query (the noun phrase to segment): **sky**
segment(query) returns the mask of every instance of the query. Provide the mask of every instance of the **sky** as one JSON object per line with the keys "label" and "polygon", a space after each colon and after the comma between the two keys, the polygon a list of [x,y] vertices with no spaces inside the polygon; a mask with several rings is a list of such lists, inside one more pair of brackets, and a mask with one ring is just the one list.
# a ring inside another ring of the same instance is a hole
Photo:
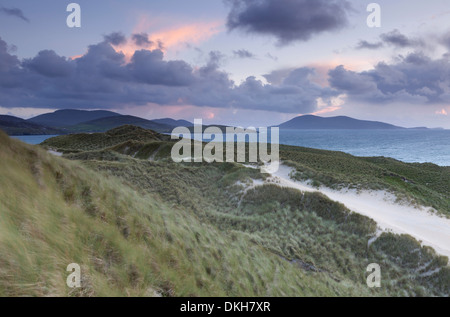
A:
{"label": "sky", "polygon": [[343,115],[361,119],[382,121],[407,127],[425,126],[450,128],[450,5],[447,0],[382,0],[376,2],[381,7],[381,26],[370,28],[367,23],[367,6],[374,1],[348,0],[171,0],[160,1],[78,0],[81,10],[81,28],[69,28],[66,23],[68,1],[40,0],[0,0],[0,114],[8,114],[26,118],[58,109],[105,109],[150,119],[167,117],[191,120],[201,118],[206,124],[227,124],[256,127],[278,124],[299,115],[312,114],[329,117]]}

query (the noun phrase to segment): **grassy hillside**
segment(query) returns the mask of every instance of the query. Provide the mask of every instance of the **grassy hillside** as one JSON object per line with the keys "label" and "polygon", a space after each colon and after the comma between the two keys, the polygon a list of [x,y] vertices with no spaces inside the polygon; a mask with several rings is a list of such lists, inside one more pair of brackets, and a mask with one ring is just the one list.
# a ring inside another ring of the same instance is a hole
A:
{"label": "grassy hillside", "polygon": [[98,150],[120,144],[130,140],[137,142],[166,141],[170,139],[170,136],[160,134],[153,131],[134,126],[121,126],[105,133],[83,134],[79,134],[60,136],[46,140],[42,145],[46,146],[58,151],[67,152],[78,152]]}
{"label": "grassy hillside", "polygon": [[0,129],[9,135],[53,135],[60,134],[64,133],[64,131],[54,128],[47,127],[42,125],[26,121],[20,118],[14,117],[12,116],[0,115]]}
{"label": "grassy hillside", "polygon": [[[400,199],[404,198],[421,205],[433,207],[444,215],[450,216],[450,167],[442,167],[432,164],[404,163],[390,158],[378,157],[366,158],[356,157],[345,153],[280,145],[280,157],[284,163],[297,169],[296,179],[310,181],[313,185],[330,187],[336,189],[347,187],[371,189],[385,189],[396,193]],[[106,134],[80,135],[69,135],[50,139],[42,144],[62,152],[71,152],[99,150],[117,146],[113,150],[118,153],[130,155],[143,159],[149,159],[158,152],[158,156],[169,155],[172,144],[164,143],[169,137],[160,135],[156,138],[150,137],[142,137],[149,133],[142,129],[128,131],[129,127],[111,131]],[[86,143],[82,143],[79,139],[84,139]],[[163,141],[163,143],[154,142],[151,141]]]}
{"label": "grassy hillside", "polygon": [[42,125],[58,128],[66,128],[83,122],[95,120],[108,117],[121,116],[120,114],[114,112],[101,110],[93,111],[81,110],[65,109],[63,110],[58,110],[54,112],[50,113],[43,114],[32,118],[27,121],[29,122],[36,123]]}
{"label": "grassy hillside", "polygon": [[[113,177],[98,173],[76,162],[72,162],[52,156],[41,149],[23,144],[0,133],[0,157],[3,163],[0,167],[0,296],[234,296],[254,296],[258,295],[279,296],[321,295],[326,296],[371,294],[366,288],[358,285],[341,285],[325,274],[313,273],[300,269],[267,249],[254,243],[248,233],[237,231],[223,231],[212,224],[200,220],[198,216],[185,208],[165,202],[157,195],[137,191]],[[79,263],[82,268],[82,289],[72,290],[67,288],[65,282],[67,275],[66,268],[69,263]]]}
{"label": "grassy hillside", "polygon": [[173,126],[167,124],[161,123],[156,122],[133,116],[120,115],[122,116],[116,116],[98,119],[81,123],[68,127],[68,129],[71,133],[88,132],[103,132],[125,125],[132,125],[147,129],[151,129],[157,131],[161,133],[169,133],[173,130]]}
{"label": "grassy hillside", "polygon": [[[234,295],[275,295],[273,283],[283,276],[287,281],[277,295],[339,295],[412,296],[448,295],[450,280],[450,271],[447,257],[437,256],[432,249],[425,247],[411,237],[385,233],[371,244],[376,228],[375,223],[369,219],[352,213],[343,206],[317,193],[305,193],[272,185],[268,185],[245,190],[245,184],[250,184],[253,179],[266,177],[255,170],[229,163],[219,164],[176,164],[170,161],[170,150],[172,143],[161,140],[142,141],[130,140],[83,152],[80,147],[74,154],[74,146],[69,145],[78,137],[68,135],[60,144],[59,150],[69,149],[65,157],[76,161],[89,169],[119,180],[122,186],[136,195],[149,196],[170,207],[165,212],[179,211],[186,217],[193,217],[199,227],[207,226],[228,243],[218,246],[213,234],[207,241],[211,249],[236,252],[236,241],[245,242],[248,249],[242,249],[242,255],[257,249],[264,253],[258,259],[250,257],[249,262],[236,262],[227,268],[231,276],[236,271],[236,278],[224,284],[220,277],[224,267],[219,263],[203,263],[207,258],[201,253],[196,254],[205,260],[194,262],[198,269],[220,284],[219,288],[227,293],[241,280],[237,278],[242,270],[246,272],[244,280],[253,290],[239,288]],[[391,171],[395,168],[398,173],[401,166],[409,172],[410,165],[397,162],[385,167],[374,159],[358,159],[339,153],[288,147],[282,147],[283,159],[291,158],[290,164],[303,163],[313,167],[315,160],[307,161],[301,155],[315,157],[328,156],[317,170],[329,173],[336,172],[338,178],[348,169],[349,182],[360,183],[358,168],[351,169],[342,162],[354,159],[362,164],[364,168],[377,166]],[[383,288],[374,290],[368,289],[365,283],[365,269],[369,263],[380,263],[383,271]],[[267,271],[253,266],[264,263],[269,260],[278,263]],[[180,241],[177,247],[192,252],[191,247]],[[204,240],[195,236],[195,243],[202,244]],[[48,140],[45,146],[54,146],[53,140]],[[184,219],[173,226],[183,227]],[[106,134],[94,137],[107,139]],[[439,194],[432,188],[428,188],[432,193]]]}

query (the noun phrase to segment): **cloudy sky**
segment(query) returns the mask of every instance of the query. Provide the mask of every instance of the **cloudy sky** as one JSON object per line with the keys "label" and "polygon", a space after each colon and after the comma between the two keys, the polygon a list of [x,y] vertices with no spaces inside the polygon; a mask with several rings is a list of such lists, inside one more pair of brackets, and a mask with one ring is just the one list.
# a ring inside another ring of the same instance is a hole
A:
{"label": "cloudy sky", "polygon": [[66,24],[68,1],[40,0],[1,0],[0,5],[0,113],[27,117],[57,109],[106,109],[151,119],[165,117],[189,119],[202,118],[207,123],[259,126],[277,124],[298,115],[313,114],[324,116],[346,115],[361,119],[378,120],[409,127],[421,126],[450,128],[450,5],[447,0],[381,0],[377,2],[381,7],[381,28],[367,27],[367,5],[374,1],[352,0],[172,0],[158,1],[139,0],[123,1],[117,0],[77,1],[81,8],[81,28],[69,28]]}

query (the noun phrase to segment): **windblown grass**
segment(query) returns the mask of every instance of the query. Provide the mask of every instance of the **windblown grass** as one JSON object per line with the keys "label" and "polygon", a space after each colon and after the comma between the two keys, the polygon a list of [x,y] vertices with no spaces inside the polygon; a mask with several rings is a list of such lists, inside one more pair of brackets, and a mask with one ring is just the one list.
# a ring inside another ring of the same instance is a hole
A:
{"label": "windblown grass", "polygon": [[[52,156],[39,148],[25,145],[0,133],[0,156],[2,163],[0,170],[0,296],[197,296],[300,296],[304,295],[343,296],[370,294],[366,288],[356,285],[340,285],[326,275],[305,272],[262,247],[252,243],[247,234],[238,231],[224,232],[211,224],[201,221],[197,215],[184,208],[163,201],[155,195],[139,193],[111,176],[100,175],[76,162],[72,162]],[[66,266],[71,263],[79,263],[82,268],[82,288],[73,290],[66,287]]]}
{"label": "windblown grass", "polygon": [[[140,196],[158,202],[163,214],[174,216],[163,221],[163,227],[170,227],[170,240],[177,241],[175,250],[184,249],[188,254],[195,253],[184,266],[170,271],[174,280],[184,277],[189,266],[203,278],[190,284],[182,293],[178,285],[170,279],[176,294],[205,294],[211,287],[221,291],[216,294],[252,295],[332,295],[425,296],[447,296],[450,288],[450,271],[447,258],[439,256],[430,248],[424,247],[411,237],[386,233],[374,241],[376,226],[369,218],[352,213],[343,206],[315,193],[305,193],[272,185],[267,185],[245,190],[256,179],[265,177],[257,171],[231,163],[174,164],[170,159],[171,143],[158,140],[145,141],[125,140],[103,147],[78,148],[66,138],[64,148],[78,151],[64,157],[83,162],[89,177],[101,178],[94,170],[114,181],[117,187],[114,196],[126,192],[134,195],[140,203]],[[448,169],[428,164],[407,164],[385,158],[358,158],[342,153],[281,146],[281,158],[298,171],[297,177],[335,188],[352,186],[358,188],[387,189],[421,203],[429,203],[443,213],[448,213]],[[368,289],[365,283],[365,269],[369,263],[379,263],[382,268],[382,289]],[[237,256],[228,261],[226,271],[221,258],[215,262],[214,252],[230,252]],[[184,230],[186,223],[197,232],[210,232],[206,240]],[[271,283],[280,279],[284,281],[280,289]],[[53,148],[54,140],[49,140],[45,145]],[[166,276],[157,271],[156,276]],[[171,261],[157,260],[165,264]],[[59,164],[70,164],[59,160]],[[179,237],[171,232],[179,232]],[[151,287],[162,289],[159,285]],[[193,240],[185,239],[192,236]]]}

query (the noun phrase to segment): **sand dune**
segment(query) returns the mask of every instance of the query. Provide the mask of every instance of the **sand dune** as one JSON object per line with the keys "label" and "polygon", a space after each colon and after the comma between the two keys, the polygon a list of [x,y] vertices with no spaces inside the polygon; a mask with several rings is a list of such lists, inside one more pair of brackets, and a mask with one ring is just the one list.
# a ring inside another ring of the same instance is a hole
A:
{"label": "sand dune", "polygon": [[433,248],[440,254],[450,257],[450,219],[444,218],[434,213],[432,209],[424,207],[416,208],[415,206],[397,203],[395,195],[384,191],[370,191],[342,190],[338,191],[323,187],[322,186],[319,190],[305,183],[299,182],[291,179],[289,175],[293,170],[289,166],[281,165],[278,171],[272,174],[272,182],[275,181],[279,186],[294,188],[303,191],[313,192],[319,191],[335,201],[342,203],[348,208],[353,211],[371,218],[376,221],[381,230],[389,230],[395,233],[402,234],[408,234],[420,241],[425,245]]}

